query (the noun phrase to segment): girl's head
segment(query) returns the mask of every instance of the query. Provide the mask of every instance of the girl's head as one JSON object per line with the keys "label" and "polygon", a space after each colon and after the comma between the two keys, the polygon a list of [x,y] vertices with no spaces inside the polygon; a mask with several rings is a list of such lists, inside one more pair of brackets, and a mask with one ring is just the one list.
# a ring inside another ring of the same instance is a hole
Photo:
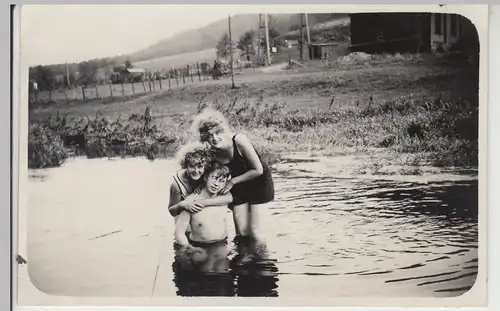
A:
{"label": "girl's head", "polygon": [[192,127],[193,127],[193,132],[200,137],[200,141],[208,143],[212,148],[219,149],[224,149],[231,145],[231,137],[232,133],[225,117],[218,111],[210,108],[206,108],[199,113],[199,114],[195,116]]}
{"label": "girl's head", "polygon": [[178,151],[176,156],[179,161],[181,168],[186,169],[187,176],[194,181],[199,181],[205,172],[207,166],[213,159],[212,155],[210,151],[210,147],[208,144],[200,142],[190,142],[185,145]]}

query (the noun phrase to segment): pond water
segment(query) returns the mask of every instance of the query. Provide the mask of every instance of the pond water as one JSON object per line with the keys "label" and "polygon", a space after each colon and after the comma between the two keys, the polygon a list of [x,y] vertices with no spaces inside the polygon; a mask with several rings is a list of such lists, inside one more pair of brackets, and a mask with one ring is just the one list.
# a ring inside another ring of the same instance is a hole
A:
{"label": "pond water", "polygon": [[[148,161],[144,159],[110,160],[75,159],[56,169],[30,171],[27,228],[28,269],[31,281],[38,289],[49,294],[75,296],[157,296],[192,295],[313,297],[381,296],[436,297],[461,295],[473,286],[478,268],[478,185],[476,178],[442,178],[438,181],[376,179],[363,176],[341,176],[304,169],[286,170],[274,171],[276,199],[270,206],[266,229],[267,245],[272,260],[259,261],[249,265],[235,266],[233,261],[228,263],[230,273],[203,275],[189,273],[177,268],[173,245],[173,219],[167,212],[169,182],[175,167],[171,160]],[[234,224],[229,224],[231,234],[229,246],[233,248]]]}

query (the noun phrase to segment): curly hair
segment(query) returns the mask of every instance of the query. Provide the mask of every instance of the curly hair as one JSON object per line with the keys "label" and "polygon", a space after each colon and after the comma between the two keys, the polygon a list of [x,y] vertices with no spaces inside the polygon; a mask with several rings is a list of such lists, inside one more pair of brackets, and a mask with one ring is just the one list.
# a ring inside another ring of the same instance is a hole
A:
{"label": "curly hair", "polygon": [[222,113],[212,108],[207,107],[194,117],[192,124],[192,131],[195,136],[200,137],[203,141],[203,134],[207,132],[211,129],[215,127],[220,127],[226,130],[230,130],[229,124],[227,120]]}
{"label": "curly hair", "polygon": [[203,163],[207,165],[213,161],[214,157],[212,153],[208,144],[196,141],[194,142],[189,142],[182,146],[177,152],[176,157],[181,167],[181,168],[185,169],[191,163],[195,163],[199,162]]}

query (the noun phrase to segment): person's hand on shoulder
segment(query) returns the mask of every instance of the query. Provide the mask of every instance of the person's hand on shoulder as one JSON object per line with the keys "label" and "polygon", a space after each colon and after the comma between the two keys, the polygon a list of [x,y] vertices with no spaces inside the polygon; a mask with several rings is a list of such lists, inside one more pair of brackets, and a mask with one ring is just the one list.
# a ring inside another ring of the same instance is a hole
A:
{"label": "person's hand on shoulder", "polygon": [[234,182],[233,184],[232,180],[228,180],[225,187],[224,188],[220,193],[221,195],[225,195],[226,194],[234,187]]}

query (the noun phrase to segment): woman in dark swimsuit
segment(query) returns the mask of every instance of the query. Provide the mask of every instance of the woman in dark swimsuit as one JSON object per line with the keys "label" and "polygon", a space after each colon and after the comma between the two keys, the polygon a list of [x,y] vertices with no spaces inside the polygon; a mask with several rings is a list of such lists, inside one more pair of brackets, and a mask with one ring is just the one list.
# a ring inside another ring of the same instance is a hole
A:
{"label": "woman in dark swimsuit", "polygon": [[217,160],[225,164],[230,168],[232,177],[222,192],[224,194],[230,191],[233,197],[233,214],[237,236],[251,236],[257,240],[263,240],[263,222],[268,210],[267,203],[273,201],[275,193],[273,180],[268,165],[264,162],[245,134],[233,134],[225,118],[221,113],[207,107],[194,119],[193,128],[200,136],[201,142],[207,142],[211,145]]}

